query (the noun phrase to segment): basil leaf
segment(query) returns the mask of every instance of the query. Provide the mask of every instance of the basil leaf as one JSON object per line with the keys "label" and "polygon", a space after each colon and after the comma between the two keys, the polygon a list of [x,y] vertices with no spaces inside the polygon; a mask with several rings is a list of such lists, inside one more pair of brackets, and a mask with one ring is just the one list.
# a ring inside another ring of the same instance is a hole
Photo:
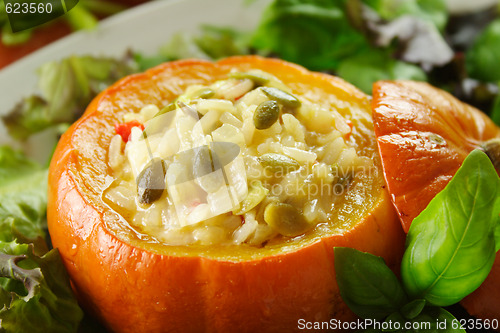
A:
{"label": "basil leaf", "polygon": [[456,318],[450,313],[442,308],[438,307],[428,307],[423,310],[421,314],[414,319],[410,320],[412,327],[419,327],[419,329],[410,330],[410,332],[418,332],[441,333],[465,333],[466,331],[460,328],[460,326]]}
{"label": "basil leaf", "polygon": [[497,219],[495,231],[495,235],[494,233],[495,239],[495,252],[499,252],[497,251],[500,250],[500,217],[498,218]]}
{"label": "basil leaf", "polygon": [[334,248],[335,256],[335,267],[336,277],[342,298],[353,312],[363,318],[381,319],[398,310],[407,302],[407,297],[399,281],[395,275],[387,266],[382,258],[350,248],[338,247]]}
{"label": "basil leaf", "polygon": [[[395,312],[388,316],[385,321],[387,324],[388,329],[382,329],[383,332],[416,332],[443,333],[447,332],[452,333],[466,332],[460,328],[460,324],[452,314],[440,307],[427,307],[419,310],[419,314],[412,318],[406,318],[402,316],[400,312]],[[411,302],[413,303],[422,305],[421,300],[417,300],[420,302]]]}
{"label": "basil leaf", "polygon": [[412,298],[423,298],[433,305],[446,306],[456,303],[476,289],[484,281],[492,267],[495,256],[495,245],[494,232],[500,209],[500,179],[486,154],[478,150],[473,150],[448,185],[431,201],[427,207],[413,222],[407,236],[407,247],[402,261],[401,274],[404,288]]}
{"label": "basil leaf", "polygon": [[384,322],[389,324],[387,329],[382,329],[383,332],[395,332],[402,331],[399,329],[398,331],[397,327],[404,327],[405,324],[407,320],[404,318],[400,312],[394,312],[387,317]]}
{"label": "basil leaf", "polygon": [[404,317],[409,319],[413,319],[419,315],[422,311],[426,305],[426,301],[422,299],[417,299],[402,307],[401,312],[401,313]]}

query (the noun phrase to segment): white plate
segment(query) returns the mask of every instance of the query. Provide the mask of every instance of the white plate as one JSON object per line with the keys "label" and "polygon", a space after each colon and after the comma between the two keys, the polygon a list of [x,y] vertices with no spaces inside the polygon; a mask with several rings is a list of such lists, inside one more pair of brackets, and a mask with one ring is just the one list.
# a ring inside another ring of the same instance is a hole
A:
{"label": "white plate", "polygon": [[[0,115],[8,112],[18,102],[24,97],[37,92],[37,83],[36,70],[44,63],[66,57],[73,54],[84,54],[103,55],[117,57],[123,56],[127,49],[132,49],[147,54],[155,54],[160,46],[166,43],[172,35],[178,32],[196,33],[202,24],[209,24],[219,26],[229,26],[244,30],[251,30],[256,27],[263,9],[271,0],[257,0],[248,5],[248,0],[162,0],[147,3],[121,13],[102,21],[94,31],[79,31],[49,45],[16,62],[0,71]],[[5,128],[0,121],[0,144],[12,143],[9,139]],[[40,142],[39,138],[30,141]],[[31,151],[38,150],[31,147]]]}

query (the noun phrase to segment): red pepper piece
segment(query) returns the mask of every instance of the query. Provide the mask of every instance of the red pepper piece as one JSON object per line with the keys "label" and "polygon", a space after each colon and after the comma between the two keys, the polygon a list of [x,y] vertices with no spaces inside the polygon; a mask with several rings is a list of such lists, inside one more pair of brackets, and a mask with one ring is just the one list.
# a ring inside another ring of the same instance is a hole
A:
{"label": "red pepper piece", "polygon": [[114,127],[115,127],[115,132],[121,136],[124,142],[128,142],[131,131],[133,127],[138,127],[142,129],[140,130],[144,130],[144,125],[140,123],[140,122],[136,120],[134,120],[124,123],[116,123]]}

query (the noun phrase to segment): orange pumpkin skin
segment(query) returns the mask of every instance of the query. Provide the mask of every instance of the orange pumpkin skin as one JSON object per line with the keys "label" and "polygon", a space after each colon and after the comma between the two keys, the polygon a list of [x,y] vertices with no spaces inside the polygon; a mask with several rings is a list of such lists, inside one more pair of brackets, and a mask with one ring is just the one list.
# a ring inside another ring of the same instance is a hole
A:
{"label": "orange pumpkin skin", "polygon": [[[500,136],[500,129],[480,111],[460,101],[443,91],[421,82],[401,81],[382,81],[375,84],[372,104],[375,129],[387,184],[394,204],[400,216],[404,228],[407,233],[413,219],[422,211],[436,194],[443,189],[459,168],[466,156],[483,142]],[[485,319],[500,319],[500,259],[498,255],[491,271],[481,286],[473,293],[465,298],[461,303],[470,314]],[[437,134],[445,140],[446,144],[440,143],[438,138],[432,136]]]}
{"label": "orange pumpkin skin", "polygon": [[49,188],[48,223],[53,245],[59,249],[77,294],[83,305],[99,317],[113,332],[287,332],[299,330],[299,318],[308,321],[328,321],[332,318],[348,321],[355,318],[342,300],[335,279],[333,246],[349,246],[384,257],[388,264],[394,266],[400,262],[404,245],[404,233],[385,189],[380,189],[380,196],[369,213],[351,229],[343,233],[319,238],[303,246],[287,250],[270,250],[269,255],[261,256],[246,255],[227,258],[223,255],[209,255],[203,250],[189,252],[189,247],[170,247],[159,244],[146,243],[117,221],[118,217],[103,205],[100,195],[109,172],[106,162],[107,147],[120,113],[138,110],[144,104],[166,102],[178,95],[186,85],[225,75],[233,67],[242,70],[258,68],[278,76],[286,83],[293,80],[306,91],[320,88],[327,93],[333,93],[347,100],[366,101],[365,95],[338,78],[311,72],[283,61],[249,56],[228,58],[217,63],[190,60],[168,63],[141,74],[125,78],[99,95],[88,108],[84,116],[64,134],[57,148],[50,167]]}
{"label": "orange pumpkin skin", "polygon": [[372,105],[375,131],[389,192],[401,219],[405,232],[408,232],[411,222],[428,204],[433,197],[443,189],[459,168],[466,156],[483,142],[496,137],[500,137],[500,130],[488,117],[478,110],[460,101],[451,95],[426,83],[410,81],[380,81],[374,84]]}

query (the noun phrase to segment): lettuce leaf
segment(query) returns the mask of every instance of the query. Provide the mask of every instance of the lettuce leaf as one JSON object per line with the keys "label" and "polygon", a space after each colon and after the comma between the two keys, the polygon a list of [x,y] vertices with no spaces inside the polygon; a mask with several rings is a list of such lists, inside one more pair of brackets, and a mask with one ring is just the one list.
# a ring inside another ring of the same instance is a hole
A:
{"label": "lettuce leaf", "polygon": [[298,63],[313,70],[335,70],[338,66],[340,61],[358,52],[361,48],[365,48],[368,44],[363,35],[352,27],[344,11],[345,7],[343,0],[328,1],[324,0],[275,0],[265,11],[260,25],[252,37],[251,45],[262,53],[269,54],[274,54],[286,60]]}
{"label": "lettuce leaf", "polygon": [[488,25],[476,40],[472,46],[466,53],[466,63],[467,71],[471,77],[483,81],[496,83],[496,82],[500,81],[500,66],[498,66],[498,60],[500,57],[500,19],[496,19]]}
{"label": "lettuce leaf", "polygon": [[176,60],[186,58],[194,58],[210,60],[217,60],[226,57],[250,53],[249,40],[250,36],[246,33],[227,27],[219,27],[208,25],[201,25],[199,34],[193,35],[186,33],[180,33],[174,34],[170,40],[160,48],[158,54],[151,56],[147,56],[139,52],[134,53],[134,61],[137,63],[139,71],[143,71],[167,61]]}
{"label": "lettuce leaf", "polygon": [[445,1],[443,0],[407,0],[403,1],[397,0],[362,0],[363,3],[371,7],[386,21],[390,21],[402,16],[408,15],[428,21],[435,25],[440,31],[443,31],[448,20],[448,14]]}
{"label": "lettuce leaf", "polygon": [[28,159],[23,155],[9,147],[0,147],[0,331],[13,332],[75,332],[83,315],[72,292],[68,277],[57,249],[49,251],[45,241],[47,193],[47,168]]}
{"label": "lettuce leaf", "polygon": [[35,243],[37,252],[45,252],[47,248],[44,241],[45,235],[46,220],[45,216],[47,201],[47,169],[29,160],[25,156],[9,147],[0,147],[0,241],[9,242],[16,239],[20,242],[25,243]]}
{"label": "lettuce leaf", "polygon": [[[83,313],[75,299],[72,292],[68,275],[63,265],[58,250],[54,249],[40,257],[34,254],[32,245],[22,244],[14,242],[0,242],[0,276],[4,281],[3,286],[0,290],[0,328],[7,332],[31,332],[35,333],[42,332],[76,332],[83,315]],[[18,284],[8,284],[4,282],[18,282]]]}
{"label": "lettuce leaf", "polygon": [[392,58],[384,52],[378,49],[372,49],[366,52],[356,55],[341,62],[337,71],[337,74],[349,82],[353,84],[365,92],[371,94],[373,82],[381,80],[407,79],[411,80],[426,81],[427,79],[426,73],[418,66],[401,61]]}
{"label": "lettuce leaf", "polygon": [[440,32],[445,28],[448,17],[444,1],[416,0],[405,1],[387,0],[337,0],[333,1],[317,0],[275,0],[266,10],[260,24],[251,39],[251,45],[264,55],[277,55],[281,58],[300,64],[312,70],[327,71],[333,72],[356,85],[364,91],[370,94],[372,82],[382,79],[404,79],[427,80],[426,72],[436,66],[442,66],[452,61],[453,53]]}
{"label": "lettuce leaf", "polygon": [[92,99],[105,88],[119,79],[136,71],[135,64],[131,63],[128,57],[120,60],[87,56],[73,56],[62,60],[45,64],[39,69],[39,87],[41,91],[41,96],[32,95],[26,98],[21,102],[8,114],[1,117],[8,130],[10,135],[17,139],[23,140],[33,134],[55,125],[71,123],[80,117]]}

